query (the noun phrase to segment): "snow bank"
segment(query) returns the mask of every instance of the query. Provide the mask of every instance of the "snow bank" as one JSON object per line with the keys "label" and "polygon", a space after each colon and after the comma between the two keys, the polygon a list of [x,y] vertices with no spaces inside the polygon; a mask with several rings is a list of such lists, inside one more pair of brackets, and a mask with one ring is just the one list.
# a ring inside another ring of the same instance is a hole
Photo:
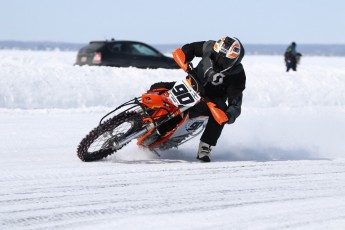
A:
{"label": "snow bank", "polygon": [[[185,74],[180,70],[121,68],[105,67],[73,66],[77,52],[13,51],[1,51],[0,53],[0,108],[11,109],[50,109],[54,108],[65,109],[75,109],[101,107],[114,107],[144,92],[152,83],[160,81],[173,81],[183,78]],[[282,58],[278,56],[246,56],[243,62],[247,75],[247,86],[244,97],[244,107],[284,107],[345,106],[345,71],[343,67],[345,57],[303,57],[297,72],[286,73]]]}

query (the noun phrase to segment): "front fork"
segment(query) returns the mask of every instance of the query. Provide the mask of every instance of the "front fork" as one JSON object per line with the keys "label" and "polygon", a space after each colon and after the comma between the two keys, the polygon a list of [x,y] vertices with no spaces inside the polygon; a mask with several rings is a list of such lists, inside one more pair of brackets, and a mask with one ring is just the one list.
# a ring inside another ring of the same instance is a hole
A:
{"label": "front fork", "polygon": [[118,142],[115,142],[115,145],[113,146],[113,150],[119,149],[123,146],[128,143],[132,140],[138,138],[142,136],[150,130],[156,126],[152,123],[150,123],[141,130],[138,132],[132,134],[128,136],[124,139]]}

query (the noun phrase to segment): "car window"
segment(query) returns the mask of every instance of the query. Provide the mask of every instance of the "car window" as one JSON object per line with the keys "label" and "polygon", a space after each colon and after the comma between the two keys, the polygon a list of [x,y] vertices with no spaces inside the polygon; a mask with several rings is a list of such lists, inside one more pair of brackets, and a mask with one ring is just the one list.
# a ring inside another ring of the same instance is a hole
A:
{"label": "car window", "polygon": [[90,43],[90,44],[80,50],[82,52],[92,52],[96,51],[101,48],[104,44],[105,43]]}
{"label": "car window", "polygon": [[160,54],[156,51],[149,47],[142,44],[130,44],[129,50],[131,54],[137,55],[150,56],[160,56]]}
{"label": "car window", "polygon": [[109,52],[116,53],[120,53],[122,54],[128,52],[126,49],[124,44],[122,43],[117,43],[110,45],[109,49],[111,51]]}

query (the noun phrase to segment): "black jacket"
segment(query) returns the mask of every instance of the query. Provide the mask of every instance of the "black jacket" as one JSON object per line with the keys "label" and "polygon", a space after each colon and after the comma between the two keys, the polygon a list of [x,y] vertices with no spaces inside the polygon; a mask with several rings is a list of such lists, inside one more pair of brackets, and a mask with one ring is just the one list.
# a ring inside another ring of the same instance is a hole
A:
{"label": "black jacket", "polygon": [[[241,52],[236,62],[231,63],[229,58],[218,59],[218,62],[214,61],[217,54],[213,49],[215,42],[211,40],[209,41],[196,42],[184,45],[182,49],[186,56],[186,62],[190,62],[196,57],[202,57],[196,68],[197,76],[200,81],[205,85],[205,96],[212,100],[219,101],[219,99],[228,102],[226,112],[229,117],[229,123],[233,123],[240,114],[241,113],[242,93],[245,90],[246,76],[241,62],[244,55],[244,49],[241,43]],[[221,77],[213,77],[214,82],[209,82],[209,79],[213,76],[220,76],[216,73],[221,74]]]}

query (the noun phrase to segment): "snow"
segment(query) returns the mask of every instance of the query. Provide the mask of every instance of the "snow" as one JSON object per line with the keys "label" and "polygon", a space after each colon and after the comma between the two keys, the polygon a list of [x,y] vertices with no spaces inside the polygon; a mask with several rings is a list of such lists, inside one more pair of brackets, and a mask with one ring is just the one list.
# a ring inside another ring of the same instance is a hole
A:
{"label": "snow", "polygon": [[212,162],[208,164],[199,163],[195,158],[198,137],[179,148],[161,153],[160,158],[130,143],[117,154],[99,162],[83,163],[76,157],[76,149],[80,140],[97,125],[100,118],[115,107],[145,91],[153,82],[178,80],[185,76],[181,70],[96,67],[73,66],[76,52],[0,50],[0,229],[190,229],[345,229],[345,169],[344,147],[345,125],[345,57],[329,57],[303,56],[297,72],[285,72],[282,57],[257,55],[246,56],[243,61],[247,76],[247,87],[244,93],[242,113],[235,124],[226,126],[220,139],[212,154]]}

